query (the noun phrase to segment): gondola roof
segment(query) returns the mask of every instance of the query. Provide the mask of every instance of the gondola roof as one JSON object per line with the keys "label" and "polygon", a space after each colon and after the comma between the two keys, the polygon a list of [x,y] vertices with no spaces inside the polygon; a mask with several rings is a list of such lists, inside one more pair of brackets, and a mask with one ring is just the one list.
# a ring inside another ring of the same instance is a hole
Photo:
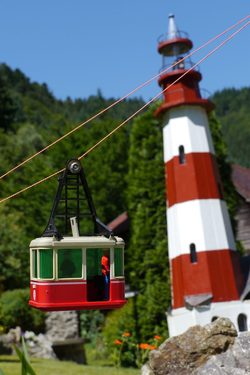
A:
{"label": "gondola roof", "polygon": [[109,247],[117,245],[124,245],[123,239],[119,237],[112,237],[108,238],[104,236],[81,236],[77,237],[63,237],[60,241],[54,237],[40,237],[35,239],[31,241],[30,246],[31,248],[44,247],[58,247],[62,248],[67,247],[67,248],[72,247],[80,247],[78,246],[87,247]]}

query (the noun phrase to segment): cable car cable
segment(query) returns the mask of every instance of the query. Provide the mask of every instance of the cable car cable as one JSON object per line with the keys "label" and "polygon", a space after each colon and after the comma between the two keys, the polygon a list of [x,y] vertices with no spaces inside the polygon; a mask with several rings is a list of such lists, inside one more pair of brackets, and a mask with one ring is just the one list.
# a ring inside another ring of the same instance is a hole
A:
{"label": "cable car cable", "polygon": [[103,109],[88,119],[83,122],[79,124],[74,128],[45,147],[29,157],[21,162],[11,169],[0,176],[0,180],[7,176],[18,169],[25,164],[52,147],[70,135],[98,117],[118,104],[136,92],[150,83],[164,73],[165,73],[174,67],[181,62],[190,57],[194,54],[220,37],[229,31],[236,27],[250,17],[249,15],[238,21],[238,22],[226,29],[222,32],[209,40],[205,43],[181,59],[151,78],[140,85],[121,98],[117,100],[107,107]]}
{"label": "cable car cable", "polygon": [[[195,64],[185,72],[171,84],[161,91],[138,110],[109,133],[94,145],[90,147],[87,151],[78,158],[79,160],[86,156],[97,147],[112,135],[129,121],[133,118],[144,109],[150,105],[151,103],[157,99],[165,92],[177,82],[183,78],[187,74],[191,71],[195,69],[195,67],[199,65],[203,62],[219,49],[227,43],[235,36],[250,24],[250,20],[227,38],[221,43],[212,50]],[[0,204],[10,199],[15,197],[24,192],[44,182],[57,175],[65,170],[64,168],[34,183],[22,189],[17,192],[6,197],[0,200]]]}
{"label": "cable car cable", "polygon": [[78,158],[79,160],[86,156],[97,147],[112,135],[129,121],[158,98],[160,96],[169,89],[191,71],[193,70],[219,49],[223,46],[230,40],[247,26],[250,24],[250,21],[249,21],[221,43],[196,63],[190,68],[187,70],[179,77],[162,91],[156,95],[149,101],[143,106],[124,121],[104,137]]}

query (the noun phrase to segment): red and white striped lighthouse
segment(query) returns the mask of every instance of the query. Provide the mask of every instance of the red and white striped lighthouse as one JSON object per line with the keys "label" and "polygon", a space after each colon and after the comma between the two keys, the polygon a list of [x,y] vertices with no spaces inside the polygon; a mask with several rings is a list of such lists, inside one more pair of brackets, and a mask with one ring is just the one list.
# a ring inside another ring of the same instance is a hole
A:
{"label": "red and white striped lighthouse", "polygon": [[[164,144],[164,157],[166,176],[167,198],[167,214],[169,254],[172,288],[172,307],[168,315],[169,332],[171,336],[181,333],[194,324],[206,324],[219,316],[229,317],[238,327],[240,318],[241,328],[248,329],[247,317],[250,316],[250,301],[242,302],[240,298],[244,287],[233,234],[226,204],[223,199],[220,179],[216,163],[214,149],[208,123],[207,113],[213,109],[213,104],[208,100],[201,97],[199,83],[202,77],[198,70],[187,71],[192,65],[190,59],[182,60],[192,47],[192,41],[184,34],[179,31],[176,25],[174,16],[170,14],[168,33],[159,40],[158,51],[163,57],[163,70],[175,63],[171,70],[162,73],[159,79],[160,86],[164,89],[170,86],[164,93],[164,99],[156,114],[162,116]],[[187,74],[174,83],[185,71]]]}

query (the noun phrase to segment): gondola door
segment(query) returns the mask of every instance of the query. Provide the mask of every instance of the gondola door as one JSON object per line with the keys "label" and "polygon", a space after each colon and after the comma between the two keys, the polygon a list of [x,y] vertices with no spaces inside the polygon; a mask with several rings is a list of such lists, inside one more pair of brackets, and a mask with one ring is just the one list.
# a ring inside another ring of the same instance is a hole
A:
{"label": "gondola door", "polygon": [[98,249],[93,248],[91,249],[86,249],[87,286],[87,301],[104,301],[109,299],[109,289],[110,285],[109,278],[109,270],[110,250]]}

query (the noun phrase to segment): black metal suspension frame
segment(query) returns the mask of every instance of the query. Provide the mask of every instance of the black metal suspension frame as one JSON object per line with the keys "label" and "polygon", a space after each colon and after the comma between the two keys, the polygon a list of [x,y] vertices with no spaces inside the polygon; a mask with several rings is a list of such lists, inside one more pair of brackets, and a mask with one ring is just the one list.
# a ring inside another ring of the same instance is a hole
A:
{"label": "black metal suspension frame", "polygon": [[[109,236],[113,234],[111,230],[98,218],[92,197],[82,165],[78,159],[71,159],[66,164],[64,172],[58,179],[59,184],[55,198],[52,207],[48,224],[42,236],[43,237],[53,237],[53,236],[59,240],[63,238],[63,234],[59,232],[56,226],[55,221],[56,218],[64,219],[64,223],[65,233],[67,233],[69,226],[69,221],[71,217],[76,217],[79,228],[80,222],[80,218],[87,217],[85,216],[91,217],[94,227],[94,233],[91,235],[102,235]],[[89,212],[81,213],[80,210],[80,202],[85,199],[80,197],[81,189],[82,187],[88,206]],[[57,211],[60,202],[64,202],[64,212],[59,214]],[[76,199],[76,209],[73,213],[69,202]],[[73,190],[76,194],[75,198],[70,197],[69,192]],[[63,188],[64,190],[64,197],[63,194]]]}

